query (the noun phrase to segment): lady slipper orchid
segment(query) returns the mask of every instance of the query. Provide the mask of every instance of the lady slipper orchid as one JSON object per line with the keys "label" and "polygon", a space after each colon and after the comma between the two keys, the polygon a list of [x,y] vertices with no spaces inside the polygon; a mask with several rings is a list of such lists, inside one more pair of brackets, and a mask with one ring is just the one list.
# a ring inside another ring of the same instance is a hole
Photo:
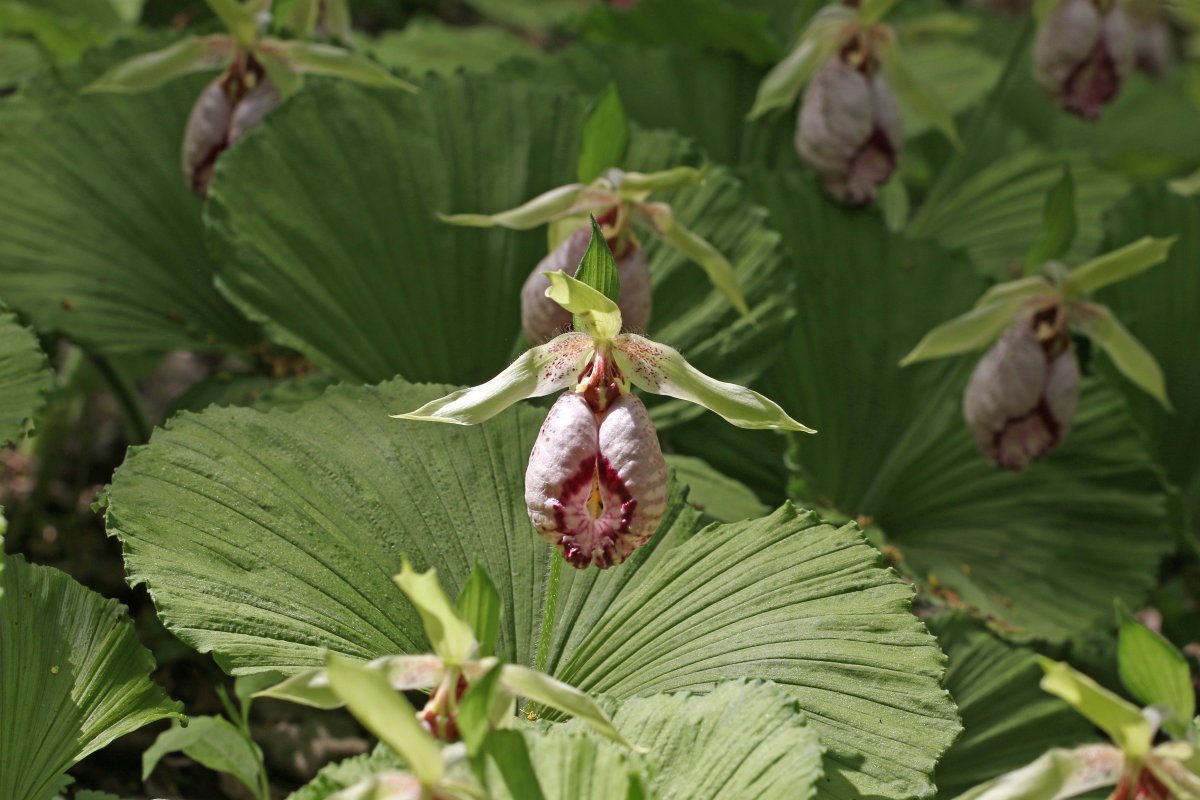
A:
{"label": "lady slipper orchid", "polygon": [[[189,188],[200,197],[206,197],[218,156],[264,120],[265,116],[298,88],[307,73],[347,79],[364,85],[415,91],[415,87],[391,75],[384,67],[340,47],[294,40],[282,40],[264,36],[272,21],[271,0],[206,0],[218,18],[227,26],[228,33],[197,37],[186,37],[162,50],[146,53],[115,66],[86,88],[89,92],[145,92],[184,75],[226,67],[220,76],[203,89],[190,114],[183,138],[181,163]],[[305,0],[293,12],[316,23],[320,5]],[[333,5],[344,18],[344,3],[339,0]],[[313,31],[306,27],[298,32],[308,34]]]}
{"label": "lady slipper orchid", "polygon": [[790,54],[773,69],[761,83],[748,119],[756,119],[775,109],[789,108],[803,90],[794,141],[797,152],[806,164],[821,175],[826,192],[836,200],[854,206],[870,204],[896,169],[903,144],[903,129],[897,94],[957,144],[957,134],[953,117],[936,92],[917,78],[909,69],[900,50],[894,29],[880,21],[895,4],[894,0],[871,3],[846,2],[827,6],[815,15]]}
{"label": "lady slipper orchid", "polygon": [[[616,302],[593,287],[560,271],[546,274],[551,286],[545,294],[573,315],[575,328],[525,352],[509,367],[487,383],[457,391],[395,418],[469,425],[482,422],[522,399],[570,389],[551,409],[535,442],[526,476],[526,502],[534,528],[576,568],[616,566],[653,535],[665,510],[668,479],[655,430],[641,401],[631,393],[631,387],[700,404],[739,427],[814,432],[787,415],[776,403],[747,388],[718,381],[694,369],[677,351],[636,334],[622,332],[622,315]],[[612,255],[596,224],[586,261],[595,253],[615,273]]]}
{"label": "lady slipper orchid", "polygon": [[1080,371],[1069,332],[1072,328],[1089,337],[1106,352],[1118,371],[1169,409],[1163,373],[1153,357],[1120,323],[1110,310],[1085,298],[1096,289],[1133,276],[1165,260],[1173,240],[1147,237],[1097,258],[1069,272],[1059,262],[1046,263],[1044,273],[993,286],[977,302],[973,310],[930,331],[900,363],[902,367],[920,361],[954,355],[987,346],[1000,337],[975,368],[963,398],[963,414],[983,453],[1001,468],[1021,469],[1055,449],[1067,435],[1078,403]]}
{"label": "lady slipper orchid", "polygon": [[679,223],[668,204],[647,199],[652,192],[700,184],[705,174],[688,166],[654,173],[636,173],[610,168],[589,184],[577,183],[556,188],[518,207],[492,215],[472,214],[438,215],[443,222],[476,227],[499,226],[515,230],[525,230],[549,223],[580,225],[551,251],[535,268],[527,280],[521,294],[523,328],[530,342],[542,345],[568,326],[571,315],[549,298],[547,272],[562,271],[572,278],[591,235],[584,214],[601,211],[597,218],[615,258],[623,289],[619,306],[626,328],[641,332],[648,324],[651,311],[651,288],[645,253],[635,228],[641,228],[677,250],[704,269],[713,285],[747,318],[751,315],[731,263],[711,244]]}
{"label": "lady slipper orchid", "polygon": [[1120,4],[1107,0],[1063,0],[1050,12],[1039,29],[1033,52],[1035,79],[1057,99],[1061,108],[1090,120],[1098,119],[1102,109],[1116,98],[1123,82],[1135,65],[1136,43],[1129,17]]}

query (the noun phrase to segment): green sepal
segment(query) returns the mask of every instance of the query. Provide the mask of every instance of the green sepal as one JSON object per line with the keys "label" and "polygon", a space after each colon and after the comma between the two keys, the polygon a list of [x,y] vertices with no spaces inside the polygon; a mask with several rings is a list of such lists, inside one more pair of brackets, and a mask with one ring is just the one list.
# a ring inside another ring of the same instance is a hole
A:
{"label": "green sepal", "polygon": [[864,25],[871,25],[879,22],[889,13],[899,0],[862,0],[858,7],[858,14],[860,22]]}
{"label": "green sepal", "polygon": [[630,127],[616,85],[611,83],[602,95],[589,115],[583,127],[582,144],[578,168],[578,178],[581,183],[590,183],[597,178],[607,169],[619,166],[624,158],[630,138]]}
{"label": "green sepal", "polygon": [[1077,227],[1074,184],[1069,165],[1064,165],[1062,177],[1048,192],[1043,209],[1043,222],[1041,235],[1031,248],[1026,260],[1026,273],[1031,274],[1045,263],[1063,258],[1069,250],[1075,238]]}
{"label": "green sepal", "polygon": [[244,47],[251,47],[256,41],[258,34],[258,23],[255,12],[247,5],[243,5],[235,0],[206,0],[209,7],[222,22],[238,43]]}
{"label": "green sepal", "polygon": [[1120,322],[1109,308],[1093,303],[1079,304],[1073,317],[1077,325],[1087,336],[1104,350],[1120,373],[1141,389],[1151,395],[1168,411],[1173,410],[1166,392],[1165,377],[1155,357]]}
{"label": "green sepal", "polygon": [[1040,277],[1032,281],[1015,281],[1008,284],[1002,284],[983,296],[972,310],[936,327],[927,333],[899,363],[902,368],[921,361],[956,355],[981,349],[992,343],[1023,311],[1033,298],[1051,291],[1052,287]]}
{"label": "green sepal", "polygon": [[403,696],[392,688],[385,676],[361,664],[330,652],[326,659],[326,670],[330,685],[359,722],[401,757],[425,787],[430,787],[439,783],[443,776],[443,763],[440,749],[436,741],[417,721],[415,709]]}
{"label": "green sepal", "polygon": [[401,571],[394,579],[421,616],[427,636],[436,654],[450,667],[457,667],[473,655],[475,640],[471,627],[452,605],[438,581],[436,569],[430,569],[423,573],[417,573],[405,557]]}
{"label": "green sepal", "polygon": [[1138,708],[1074,669],[1068,664],[1037,656],[1036,660],[1045,673],[1040,683],[1043,690],[1060,698],[1099,728],[1132,760],[1139,760],[1149,752],[1154,734],[1152,726]]}
{"label": "green sepal", "polygon": [[151,90],[177,78],[197,72],[220,69],[231,61],[237,48],[235,40],[227,35],[214,35],[202,37],[186,37],[165,48],[140,55],[116,65],[109,69],[95,81],[84,88],[83,92],[141,92]]}
{"label": "green sepal", "polygon": [[[588,248],[582,257],[575,275],[576,279],[595,289],[615,303],[620,303],[620,280],[614,256],[600,227],[593,216],[590,216],[591,234]],[[576,330],[583,329],[576,323]]]}
{"label": "green sepal", "polygon": [[[545,273],[551,284],[544,295],[553,300],[573,315],[575,329],[583,333],[596,343],[611,342],[620,332],[622,320],[619,308],[613,300],[596,289],[560,271]],[[601,235],[599,239],[611,260],[611,254],[604,239]],[[592,244],[589,249],[596,246],[595,228],[594,227]]]}
{"label": "green sepal", "polygon": [[623,200],[640,201],[654,191],[665,191],[703,184],[708,170],[704,167],[699,168],[681,166],[651,173],[627,172],[619,172],[620,179],[616,189]]}
{"label": "green sepal", "polygon": [[885,44],[881,49],[880,59],[884,76],[889,86],[901,102],[944,134],[957,149],[961,146],[953,114],[937,90],[927,84],[910,71],[898,46],[893,41]]}
{"label": "green sepal", "polygon": [[481,751],[489,731],[505,717],[510,716],[514,705],[514,699],[500,684],[503,665],[495,664],[490,670],[477,680],[470,684],[459,705],[456,720],[462,740],[466,743],[469,753],[475,754]]}
{"label": "green sepal", "polygon": [[305,41],[269,39],[263,41],[256,47],[256,51],[274,57],[292,72],[301,75],[320,75],[347,80],[364,86],[402,90],[413,92],[419,91],[415,85],[396,77],[384,67],[364,56],[336,46]]}
{"label": "green sepal", "polygon": [[616,340],[613,350],[614,358],[627,379],[645,391],[691,402],[713,411],[735,426],[750,429],[787,430],[811,433],[817,432],[791,418],[780,406],[764,396],[746,387],[717,380],[697,370],[672,348],[634,334],[623,334]]}
{"label": "green sepal", "polygon": [[754,120],[775,109],[789,107],[816,72],[835,52],[839,44],[838,32],[855,17],[854,10],[840,5],[833,5],[823,9],[816,14],[801,36],[793,50],[768,73],[759,85],[754,103],[746,119]]}
{"label": "green sepal", "polygon": [[1063,282],[1064,294],[1075,297],[1089,294],[1103,287],[1131,278],[1152,267],[1165,261],[1177,237],[1158,238],[1146,236],[1125,246],[1095,258],[1068,273]]}
{"label": "green sepal", "polygon": [[483,565],[477,562],[456,601],[456,607],[461,616],[471,627],[478,645],[477,653],[480,658],[495,655],[495,648],[499,630],[501,615],[501,599],[499,593]]}
{"label": "green sepal", "polygon": [[1136,620],[1118,598],[1115,605],[1119,629],[1117,657],[1121,681],[1130,694],[1144,704],[1167,712],[1162,726],[1177,739],[1185,739],[1189,725],[1195,713],[1195,693],[1187,660],[1177,648],[1164,638]]}

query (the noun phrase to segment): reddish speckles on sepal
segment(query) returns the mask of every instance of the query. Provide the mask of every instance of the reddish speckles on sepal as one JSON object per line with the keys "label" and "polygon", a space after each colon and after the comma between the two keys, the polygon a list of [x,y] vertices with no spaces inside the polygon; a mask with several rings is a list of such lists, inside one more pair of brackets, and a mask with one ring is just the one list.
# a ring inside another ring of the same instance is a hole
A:
{"label": "reddish speckles on sepal", "polygon": [[602,569],[620,563],[654,534],[665,510],[667,494],[667,472],[654,428],[639,398],[625,393],[609,403],[606,409],[597,413],[583,396],[570,392],[559,399],[546,419],[532,453],[526,477],[526,500],[532,523],[542,537],[556,545],[570,565],[583,569],[591,564]]}

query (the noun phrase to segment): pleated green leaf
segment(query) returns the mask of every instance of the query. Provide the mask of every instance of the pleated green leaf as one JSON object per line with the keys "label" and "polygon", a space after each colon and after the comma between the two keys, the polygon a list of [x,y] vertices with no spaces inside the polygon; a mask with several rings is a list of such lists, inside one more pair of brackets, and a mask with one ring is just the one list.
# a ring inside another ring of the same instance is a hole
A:
{"label": "pleated green leaf", "polygon": [[491,734],[487,752],[487,783],[490,797],[500,800],[640,800],[647,797],[649,766],[636,753],[612,743],[594,738],[580,731],[567,731],[555,728],[549,734],[539,735],[531,731],[502,730]]}
{"label": "pleated green leaf", "polygon": [[[627,737],[646,751],[646,757],[656,765],[651,785],[653,796],[665,800],[719,800],[723,798],[756,798],[760,800],[804,800],[815,795],[816,783],[821,775],[822,748],[812,727],[807,725],[793,698],[781,687],[764,682],[730,681],[717,684],[708,694],[674,693],[631,698],[621,705],[613,719]],[[562,727],[567,730],[585,730],[574,721]],[[557,735],[560,729],[555,727],[549,736]]]}
{"label": "pleated green leaf", "polygon": [[[1107,306],[1160,365],[1174,412],[1170,413],[1132,383],[1120,378],[1115,379],[1139,424],[1148,434],[1154,455],[1164,467],[1172,483],[1182,490],[1193,536],[1200,531],[1200,450],[1191,444],[1200,440],[1200,373],[1196,367],[1194,342],[1200,341],[1200,320],[1196,313],[1200,299],[1200,274],[1195,267],[1200,261],[1200,197],[1180,197],[1161,186],[1138,190],[1106,218],[1106,249],[1113,249],[1146,236],[1179,235],[1165,262],[1130,281],[1102,288],[1095,299]],[[1115,377],[1116,367],[1105,357],[1100,360],[1102,372]]]}
{"label": "pleated green leaf", "polygon": [[[478,562],[491,574],[504,604],[497,652],[516,663],[532,664],[548,559],[559,557],[529,528],[521,475],[543,414],[527,406],[515,408],[480,426],[467,428],[392,421],[386,413],[442,394],[446,386],[411,386],[398,381],[375,388],[338,387],[292,412],[221,409],[177,416],[144,447],[133,450],[108,490],[107,529],[122,541],[131,579],[148,584],[166,627],[199,650],[215,650],[238,673],[275,669],[289,674],[321,664],[324,648],[359,659],[428,651],[419,619],[390,580],[406,555],[420,568],[435,566],[448,594],[457,595]],[[550,674],[592,694],[603,693],[618,699],[665,691],[707,691],[715,681],[748,678],[775,680],[805,713],[828,753],[821,796],[906,798],[929,793],[934,762],[958,731],[953,706],[939,685],[943,662],[934,641],[908,611],[912,590],[877,564],[877,554],[852,527],[835,528],[789,506],[759,520],[703,529],[676,486],[658,535],[623,565],[610,570],[563,571],[554,636],[546,657]]]}
{"label": "pleated green leaf", "polygon": [[929,623],[949,661],[945,683],[958,707],[965,730],[938,765],[935,779],[940,796],[949,798],[1034,760],[1047,750],[1096,740],[1096,733],[1084,719],[1062,701],[1044,692],[1039,686],[1042,673],[1031,650],[1006,643],[983,625],[962,614],[950,613],[935,617]]}
{"label": "pleated green leaf", "polygon": [[117,738],[164,717],[182,718],[182,708],[147,678],[154,665],[150,653],[139,644],[124,607],[81,586],[64,573],[51,568],[27,564],[21,555],[5,557],[0,598],[0,796],[10,800],[48,800],[62,785],[61,779],[69,767]]}
{"label": "pleated green leaf", "polygon": [[[96,352],[113,355],[252,342],[259,337],[255,328],[222,299],[213,285],[214,263],[207,251],[200,218],[201,202],[188,191],[179,165],[181,137],[189,110],[204,83],[202,78],[176,81],[158,91],[134,95],[91,94],[82,96],[56,91],[47,81],[22,102],[0,107],[0,254],[0,296],[41,331],[59,331]],[[67,84],[88,83],[114,62],[163,44],[161,37],[149,37],[133,46],[114,47],[66,73]]]}
{"label": "pleated green leaf", "polygon": [[1067,263],[1077,263],[1093,255],[1099,246],[1103,232],[1101,214],[1128,191],[1126,179],[1102,171],[1092,164],[1066,155],[1046,152],[1034,147],[1024,147],[981,166],[952,190],[919,212],[908,231],[911,236],[934,239],[948,250],[964,249],[978,270],[1004,280],[1022,272],[1027,253],[1042,236],[1044,199],[1061,178],[1064,163],[1069,163],[1075,190],[1075,206],[1079,223],[1073,241],[1064,259]]}
{"label": "pleated green leaf", "polygon": [[[512,361],[519,332],[519,288],[546,253],[546,231],[479,230],[440,223],[434,213],[491,213],[514,207],[574,178],[587,100],[507,81],[462,76],[450,79],[430,79],[417,97],[375,92],[348,85],[312,86],[272,114],[262,130],[222,158],[207,211],[225,290],[279,342],[294,347],[342,378],[369,383],[394,377],[479,384]],[[758,326],[741,320],[718,290],[696,279],[695,266],[657,241],[645,241],[656,295],[650,335],[685,351],[698,368],[732,382],[758,374],[777,350],[778,334],[788,315],[776,235],[764,227],[762,212],[746,205],[729,173],[714,169],[705,185],[660,193],[684,224],[718,248],[731,260]],[[631,169],[649,171],[676,166],[695,153],[675,135],[636,134],[625,163]]]}
{"label": "pleated green leaf", "polygon": [[987,618],[1014,637],[1062,640],[1089,633],[1098,625],[1107,625],[1113,595],[1137,604],[1154,581],[1159,560],[1172,546],[1168,496],[1161,475],[1117,394],[1097,381],[1086,381],[1074,425],[1061,448],[1021,473],[999,470],[979,454],[961,415],[962,394],[976,355],[900,368],[897,361],[933,326],[969,307],[986,289],[965,261],[938,248],[887,233],[875,218],[832,207],[803,176],[761,172],[749,182],[754,198],[770,207],[790,243],[799,286],[799,308],[787,353],[762,386],[768,394],[821,432],[794,442],[791,460],[794,495],[831,507],[840,516],[870,520],[894,550],[897,567],[919,581],[933,599]]}
{"label": "pleated green leaf", "polygon": [[33,418],[42,405],[44,394],[52,384],[52,376],[36,337],[19,323],[14,315],[10,313],[0,303],[0,446],[19,437],[26,422]]}

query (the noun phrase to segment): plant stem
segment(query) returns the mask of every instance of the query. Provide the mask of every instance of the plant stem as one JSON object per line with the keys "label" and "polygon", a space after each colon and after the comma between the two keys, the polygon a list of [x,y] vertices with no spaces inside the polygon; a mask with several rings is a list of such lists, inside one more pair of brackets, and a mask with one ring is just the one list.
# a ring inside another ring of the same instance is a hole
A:
{"label": "plant stem", "polygon": [[150,439],[152,426],[133,386],[115,370],[108,358],[92,353],[88,355],[98,372],[108,384],[115,398],[122,409],[132,432],[132,444],[144,444]]}
{"label": "plant stem", "polygon": [[1001,101],[1008,92],[1018,68],[1023,62],[1035,29],[1035,22],[1031,15],[1022,27],[1000,75],[985,104],[976,111],[964,136],[962,145],[938,178],[909,227],[909,234],[917,238],[926,234],[922,229],[931,214],[938,209],[947,194],[959,186],[969,169],[972,155],[987,128],[987,124],[998,108]]}
{"label": "plant stem", "polygon": [[563,560],[557,553],[552,550],[546,589],[544,609],[535,661],[535,669],[544,672],[547,665],[555,620],[561,571]]}

